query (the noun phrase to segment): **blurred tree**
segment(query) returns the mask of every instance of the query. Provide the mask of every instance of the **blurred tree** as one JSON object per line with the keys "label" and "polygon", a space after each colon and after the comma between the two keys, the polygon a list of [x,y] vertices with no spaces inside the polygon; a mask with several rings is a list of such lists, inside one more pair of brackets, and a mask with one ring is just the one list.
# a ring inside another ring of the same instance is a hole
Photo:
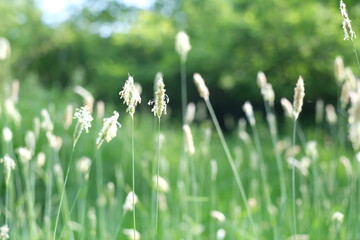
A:
{"label": "blurred tree", "polygon": [[[88,0],[80,9],[74,9],[72,18],[55,28],[45,25],[41,20],[41,13],[37,8],[33,1],[18,0],[5,3],[0,0],[0,11],[4,20],[0,26],[0,34],[8,38],[14,47],[13,67],[16,77],[22,78],[30,72],[36,72],[43,83],[49,86],[71,86],[75,84],[84,84],[92,90],[96,96],[108,100],[118,100],[117,92],[127,78],[127,73],[134,75],[135,79],[143,85],[145,101],[152,97],[152,86],[156,71],[162,71],[174,109],[180,109],[180,87],[179,59],[174,49],[175,35],[180,30],[185,30],[189,34],[192,47],[188,57],[188,79],[192,82],[192,73],[197,72],[202,74],[208,85],[216,108],[223,114],[241,112],[240,107],[245,100],[250,100],[256,105],[262,102],[255,80],[258,71],[264,71],[270,83],[272,83],[278,99],[283,96],[292,99],[293,87],[299,75],[304,77],[306,88],[306,99],[312,101],[321,98],[330,99],[336,97],[336,86],[333,75],[333,61],[336,55],[343,55],[347,65],[355,66],[355,59],[352,55],[350,42],[343,41],[343,33],[341,27],[341,18],[338,8],[338,2],[303,0],[255,0],[251,1],[243,0],[156,0],[151,9],[141,9],[127,5],[118,0],[108,0],[104,1]],[[355,1],[348,1],[347,5],[355,32],[360,24],[355,17],[360,14],[360,4]],[[193,85],[189,83],[189,99],[195,101],[198,97]]]}

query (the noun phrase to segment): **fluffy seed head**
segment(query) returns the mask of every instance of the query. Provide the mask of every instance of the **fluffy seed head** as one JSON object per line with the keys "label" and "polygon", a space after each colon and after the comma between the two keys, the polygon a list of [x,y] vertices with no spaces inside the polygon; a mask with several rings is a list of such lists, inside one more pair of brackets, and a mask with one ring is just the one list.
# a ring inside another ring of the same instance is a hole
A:
{"label": "fluffy seed head", "polygon": [[326,116],[326,118],[329,124],[331,125],[335,125],[337,121],[337,117],[335,109],[333,105],[329,104],[327,104],[325,108]]}
{"label": "fluffy seed head", "polygon": [[246,101],[243,106],[243,110],[245,113],[251,126],[254,127],[256,123],[254,115],[253,108],[250,102]]}
{"label": "fluffy seed head", "polygon": [[5,127],[2,132],[3,134],[3,140],[8,143],[9,142],[11,142],[13,137],[12,131],[7,127]]}
{"label": "fluffy seed head", "polygon": [[289,100],[285,98],[281,98],[281,104],[282,106],[286,116],[292,119],[293,119],[293,112],[294,114],[293,106]]}
{"label": "fluffy seed head", "polygon": [[176,51],[180,56],[182,62],[186,62],[188,52],[191,50],[191,47],[188,35],[183,31],[181,31],[177,33],[176,38],[175,49]]}
{"label": "fluffy seed head", "polygon": [[130,115],[133,119],[133,116],[135,112],[136,105],[141,102],[140,94],[135,86],[134,82],[133,77],[129,75],[127,80],[126,81],[124,87],[123,85],[123,90],[119,92],[120,98],[121,99],[123,99],[125,104],[128,106],[126,110]]}
{"label": "fluffy seed head", "polygon": [[18,126],[20,125],[21,119],[21,115],[15,106],[15,102],[10,98],[9,98],[5,100],[5,111],[8,117]]}
{"label": "fluffy seed head", "polygon": [[203,79],[200,74],[196,73],[193,76],[195,85],[196,85],[200,96],[206,100],[209,99],[209,91]]}
{"label": "fluffy seed head", "polygon": [[74,133],[74,143],[75,145],[80,136],[83,130],[85,130],[86,133],[88,133],[88,130],[91,126],[91,122],[93,119],[93,117],[91,115],[87,106],[83,107],[79,108],[81,109],[76,109],[76,111],[74,115],[74,119],[77,119],[78,121],[75,128]]}
{"label": "fluffy seed head", "polygon": [[352,40],[357,37],[356,36],[356,35],[352,28],[351,21],[348,16],[345,3],[344,4],[343,0],[340,0],[340,12],[343,18],[342,27],[344,31],[344,40]]}
{"label": "fluffy seed head", "polygon": [[45,153],[41,152],[40,151],[37,155],[36,160],[36,165],[38,168],[42,168],[45,164],[46,160],[46,156]]}
{"label": "fluffy seed head", "polygon": [[103,121],[103,127],[99,133],[99,135],[96,141],[97,147],[97,148],[101,148],[100,147],[104,140],[105,140],[108,142],[109,142],[116,136],[118,127],[121,127],[121,125],[118,121],[119,113],[115,111],[114,111],[112,116],[109,118],[105,118]]}
{"label": "fluffy seed head", "polygon": [[260,89],[261,89],[266,86],[267,82],[267,79],[264,73],[262,72],[258,72],[257,77],[257,84]]}
{"label": "fluffy seed head", "polygon": [[48,140],[49,146],[56,151],[59,151],[62,146],[63,142],[62,138],[59,136],[57,136],[50,132],[48,132],[47,131],[46,136]]}
{"label": "fluffy seed head", "polygon": [[123,229],[123,234],[130,240],[139,240],[141,238],[141,234],[137,231],[134,229]]}
{"label": "fluffy seed head", "polygon": [[4,225],[0,227],[0,240],[5,240],[10,238],[9,233],[10,230],[9,229],[8,225]]}
{"label": "fluffy seed head", "polygon": [[294,115],[295,120],[297,119],[301,111],[302,111],[303,101],[305,95],[304,82],[301,76],[300,76],[297,82],[296,86],[294,90],[294,99],[293,103]]}
{"label": "fluffy seed head", "polygon": [[212,217],[216,220],[220,222],[224,222],[226,219],[225,215],[221,212],[216,210],[212,210],[214,211],[211,211],[211,217]]}
{"label": "fluffy seed head", "polygon": [[157,176],[153,176],[152,181],[153,179],[153,184],[154,188],[157,188],[158,185],[158,188],[159,192],[163,192],[164,193],[168,192],[170,188],[169,189],[169,185],[168,183],[165,179],[160,176],[156,175]]}
{"label": "fluffy seed head", "polygon": [[261,89],[261,94],[263,95],[264,101],[268,102],[269,105],[272,106],[274,105],[275,95],[274,91],[271,84],[270,83],[266,83],[264,87],[262,88]]}
{"label": "fluffy seed head", "polygon": [[185,137],[185,152],[186,152],[190,155],[194,155],[195,153],[195,148],[193,140],[193,138],[190,127],[186,124],[187,125],[183,125],[183,129]]}
{"label": "fluffy seed head", "polygon": [[138,202],[138,198],[136,194],[132,191],[130,192],[129,192],[127,196],[123,205],[123,210],[126,211],[133,211],[135,206]]}
{"label": "fluffy seed head", "polygon": [[89,171],[91,165],[91,161],[90,158],[86,157],[82,157],[77,161],[76,166],[77,171],[83,174],[85,174],[85,178],[89,177],[87,175]]}
{"label": "fluffy seed head", "polygon": [[225,230],[221,228],[222,229],[218,229],[216,233],[216,240],[221,240],[225,239],[226,235],[226,231]]}
{"label": "fluffy seed head", "polygon": [[21,148],[17,148],[16,151],[19,156],[20,161],[25,164],[29,162],[32,159],[33,155],[32,151],[27,148],[23,147],[19,147]]}
{"label": "fluffy seed head", "polygon": [[5,176],[5,180],[6,184],[8,184],[10,179],[11,173],[11,171],[15,169],[16,165],[14,160],[10,157],[7,155],[6,155],[2,158],[0,158],[0,163],[2,163],[4,164]]}
{"label": "fluffy seed head", "polygon": [[4,60],[10,57],[11,53],[10,43],[9,42],[6,38],[0,37],[0,61],[3,60]]}
{"label": "fluffy seed head", "polygon": [[50,118],[49,112],[45,109],[42,109],[41,111],[42,119],[41,124],[41,128],[42,128],[47,132],[52,132],[54,128],[54,126]]}
{"label": "fluffy seed head", "polygon": [[344,219],[344,214],[340,212],[336,211],[338,212],[335,212],[332,216],[332,220],[336,221],[340,223],[342,223]]}
{"label": "fluffy seed head", "polygon": [[185,122],[188,124],[192,123],[195,117],[196,113],[196,105],[192,102],[190,102],[187,106],[186,114],[185,118]]}
{"label": "fluffy seed head", "polygon": [[161,118],[162,114],[166,115],[167,103],[169,102],[169,98],[168,97],[165,93],[166,92],[165,87],[165,86],[162,75],[158,74],[157,76],[156,83],[155,99],[148,102],[149,105],[154,105],[151,111],[155,114],[153,115],[156,116],[159,118]]}

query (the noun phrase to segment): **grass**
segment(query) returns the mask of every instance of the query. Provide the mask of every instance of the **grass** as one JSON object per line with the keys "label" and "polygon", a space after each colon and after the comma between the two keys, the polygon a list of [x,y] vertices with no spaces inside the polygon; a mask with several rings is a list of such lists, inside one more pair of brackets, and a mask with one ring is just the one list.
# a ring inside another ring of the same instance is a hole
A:
{"label": "grass", "polygon": [[[73,162],[68,177],[68,182],[64,196],[63,211],[59,219],[58,232],[54,232],[55,222],[64,182],[64,176],[54,174],[53,167],[58,164],[65,170],[70,162],[73,144],[72,135],[75,123],[68,131],[63,128],[64,111],[67,104],[58,92],[47,93],[39,88],[39,94],[35,97],[28,92],[22,91],[18,107],[23,119],[22,124],[17,126],[7,119],[2,121],[1,129],[7,126],[13,131],[14,137],[10,144],[1,143],[1,156],[9,154],[17,161],[17,169],[13,171],[8,190],[2,177],[1,181],[2,197],[7,190],[10,194],[6,194],[11,204],[11,212],[6,208],[5,198],[1,198],[1,223],[5,224],[6,219],[10,228],[10,236],[14,239],[45,239],[55,234],[57,239],[113,239],[118,228],[121,232],[116,239],[124,239],[123,229],[133,229],[133,215],[123,212],[122,208],[126,195],[132,188],[132,136],[131,119],[127,117],[119,118],[122,125],[116,138],[109,143],[104,143],[96,155],[95,141],[102,124],[102,120],[94,120],[90,132],[80,138],[73,152]],[[292,235],[293,229],[292,223],[291,178],[291,167],[285,162],[291,145],[291,122],[278,115],[279,119],[284,122],[279,132],[278,152],[274,151],[272,139],[268,137],[269,129],[264,119],[256,115],[258,141],[247,143],[239,138],[236,131],[220,138],[214,132],[209,139],[208,131],[216,132],[214,126],[209,123],[209,119],[199,120],[191,124],[196,149],[196,153],[191,159],[190,169],[180,169],[183,141],[182,127],[181,121],[175,123],[166,116],[162,118],[161,134],[166,139],[162,142],[159,169],[161,176],[168,181],[171,190],[159,200],[158,239],[178,239],[190,236],[193,239],[216,239],[216,233],[220,228],[225,230],[227,239],[268,239],[274,237],[274,228],[279,229],[278,222],[282,222],[281,231],[277,233],[276,239],[286,239]],[[356,230],[357,217],[352,214],[353,209],[358,209],[357,192],[349,189],[357,187],[357,180],[351,180],[357,172],[350,144],[346,141],[341,149],[332,135],[330,127],[325,121],[318,125],[315,136],[314,125],[304,129],[304,138],[317,141],[318,159],[312,159],[306,176],[296,168],[296,204],[299,223],[297,233],[309,235],[310,239],[333,239],[335,231],[338,239],[352,239],[359,234]],[[155,164],[157,144],[157,120],[149,112],[141,111],[137,116],[133,133],[136,140],[135,183],[139,202],[136,206],[136,219],[137,229],[144,239],[152,239],[155,226],[152,219],[153,164]],[[58,152],[49,146],[44,130],[40,131],[31,165],[36,170],[31,173],[35,175],[31,181],[25,174],[18,171],[24,167],[13,152],[18,148],[25,145],[24,138],[26,130],[35,130],[33,126],[33,117],[40,117],[41,108],[48,108],[55,127],[54,134],[62,138],[62,146]],[[98,175],[101,168],[91,172],[88,180],[77,170],[75,163],[83,156],[96,158],[95,163],[101,160],[102,174]],[[233,156],[233,164],[243,185],[248,200],[245,204],[238,189],[238,184],[221,145],[223,141],[227,141],[229,154]],[[353,176],[349,176],[342,164],[337,164],[335,175],[330,172],[336,155],[348,157],[353,168]],[[211,210],[218,210],[226,215],[226,220],[222,222],[212,219],[210,214]],[[332,213],[339,211],[345,214],[344,224],[332,221]],[[36,166],[36,157],[40,151],[46,154],[46,165]],[[281,159],[284,169],[285,183],[280,181],[277,158]],[[269,201],[262,192],[262,183],[268,189],[273,211],[269,211]],[[294,157],[299,161],[306,156],[306,146],[300,145],[301,151]],[[87,181],[89,191],[84,191],[74,204],[75,197],[83,186],[83,181]],[[286,185],[286,202],[282,201],[281,185]],[[77,102],[72,92],[66,92],[70,102]],[[108,182],[114,185],[114,193],[110,194],[107,186]],[[265,171],[268,181],[263,182],[260,168]],[[52,95],[50,104],[44,104],[43,99],[47,98],[48,94]],[[27,89],[33,82],[23,82],[21,89]],[[214,167],[210,167],[215,160],[217,164],[217,173],[214,179]],[[191,184],[196,184],[196,196],[192,196]],[[248,220],[252,216],[256,235]],[[29,98],[36,103],[30,108],[27,104]],[[108,112],[112,112],[115,106],[107,105]],[[260,146],[263,157],[262,162],[258,155]],[[189,181],[190,189],[181,189]],[[191,176],[190,171],[196,174],[190,179],[182,179]],[[280,143],[284,143],[284,149],[279,149]],[[336,188],[330,186],[336,180]],[[187,175],[180,171],[189,171]]]}

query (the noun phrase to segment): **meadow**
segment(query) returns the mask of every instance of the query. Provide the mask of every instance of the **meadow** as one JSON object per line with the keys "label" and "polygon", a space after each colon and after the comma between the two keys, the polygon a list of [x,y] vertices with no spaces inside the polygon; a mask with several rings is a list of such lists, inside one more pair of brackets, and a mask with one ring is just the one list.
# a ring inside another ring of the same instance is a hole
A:
{"label": "meadow", "polygon": [[[244,118],[227,120],[225,126],[220,126],[211,102],[216,102],[201,75],[185,72],[186,54],[190,49],[190,45],[177,47],[181,64],[182,119],[177,118],[172,107],[171,95],[166,95],[167,78],[160,75],[154,77],[154,99],[138,99],[142,91],[153,91],[153,89],[142,89],[136,85],[136,78],[121,79],[111,95],[120,95],[118,103],[107,103],[95,98],[82,85],[62,90],[45,88],[31,75],[19,81],[11,78],[5,58],[0,61],[1,76],[7,79],[1,98],[0,185],[0,239],[184,239],[288,239],[299,240],[322,239],[360,239],[360,187],[359,123],[360,95],[357,79],[350,69],[345,67],[341,57],[335,58],[334,77],[328,82],[338,87],[338,99],[334,102],[306,101],[306,86],[308,79],[293,79],[294,99],[285,100],[280,92],[274,92],[270,80],[260,71],[255,80],[259,88],[258,98],[264,101],[262,108],[253,110],[250,102],[236,103]],[[198,103],[187,103],[186,89],[199,89]],[[302,110],[303,101],[307,110],[305,116]],[[349,31],[349,37],[353,44],[355,39]]]}

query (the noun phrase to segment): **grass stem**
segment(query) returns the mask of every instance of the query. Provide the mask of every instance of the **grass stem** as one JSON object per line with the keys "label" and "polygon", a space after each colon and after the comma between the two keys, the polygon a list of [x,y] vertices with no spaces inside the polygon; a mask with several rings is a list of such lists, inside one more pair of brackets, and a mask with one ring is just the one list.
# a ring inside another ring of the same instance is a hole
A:
{"label": "grass stem", "polygon": [[205,99],[205,102],[213,121],[223,147],[233,173],[237,186],[239,190],[246,209],[250,222],[250,223],[255,234],[256,231],[254,223],[248,203],[245,191],[243,185],[239,176],[239,173],[237,169],[234,161],[231,154],[226,142],[220,126],[216,116],[209,99]]}
{"label": "grass stem", "polygon": [[60,201],[56,218],[54,231],[53,234],[53,240],[57,239],[56,238],[56,234],[58,226],[59,219],[63,201],[66,189],[66,185],[67,183],[70,170],[72,162],[74,150],[75,148],[75,141],[72,147],[69,164],[67,170],[66,174],[62,191]]}

